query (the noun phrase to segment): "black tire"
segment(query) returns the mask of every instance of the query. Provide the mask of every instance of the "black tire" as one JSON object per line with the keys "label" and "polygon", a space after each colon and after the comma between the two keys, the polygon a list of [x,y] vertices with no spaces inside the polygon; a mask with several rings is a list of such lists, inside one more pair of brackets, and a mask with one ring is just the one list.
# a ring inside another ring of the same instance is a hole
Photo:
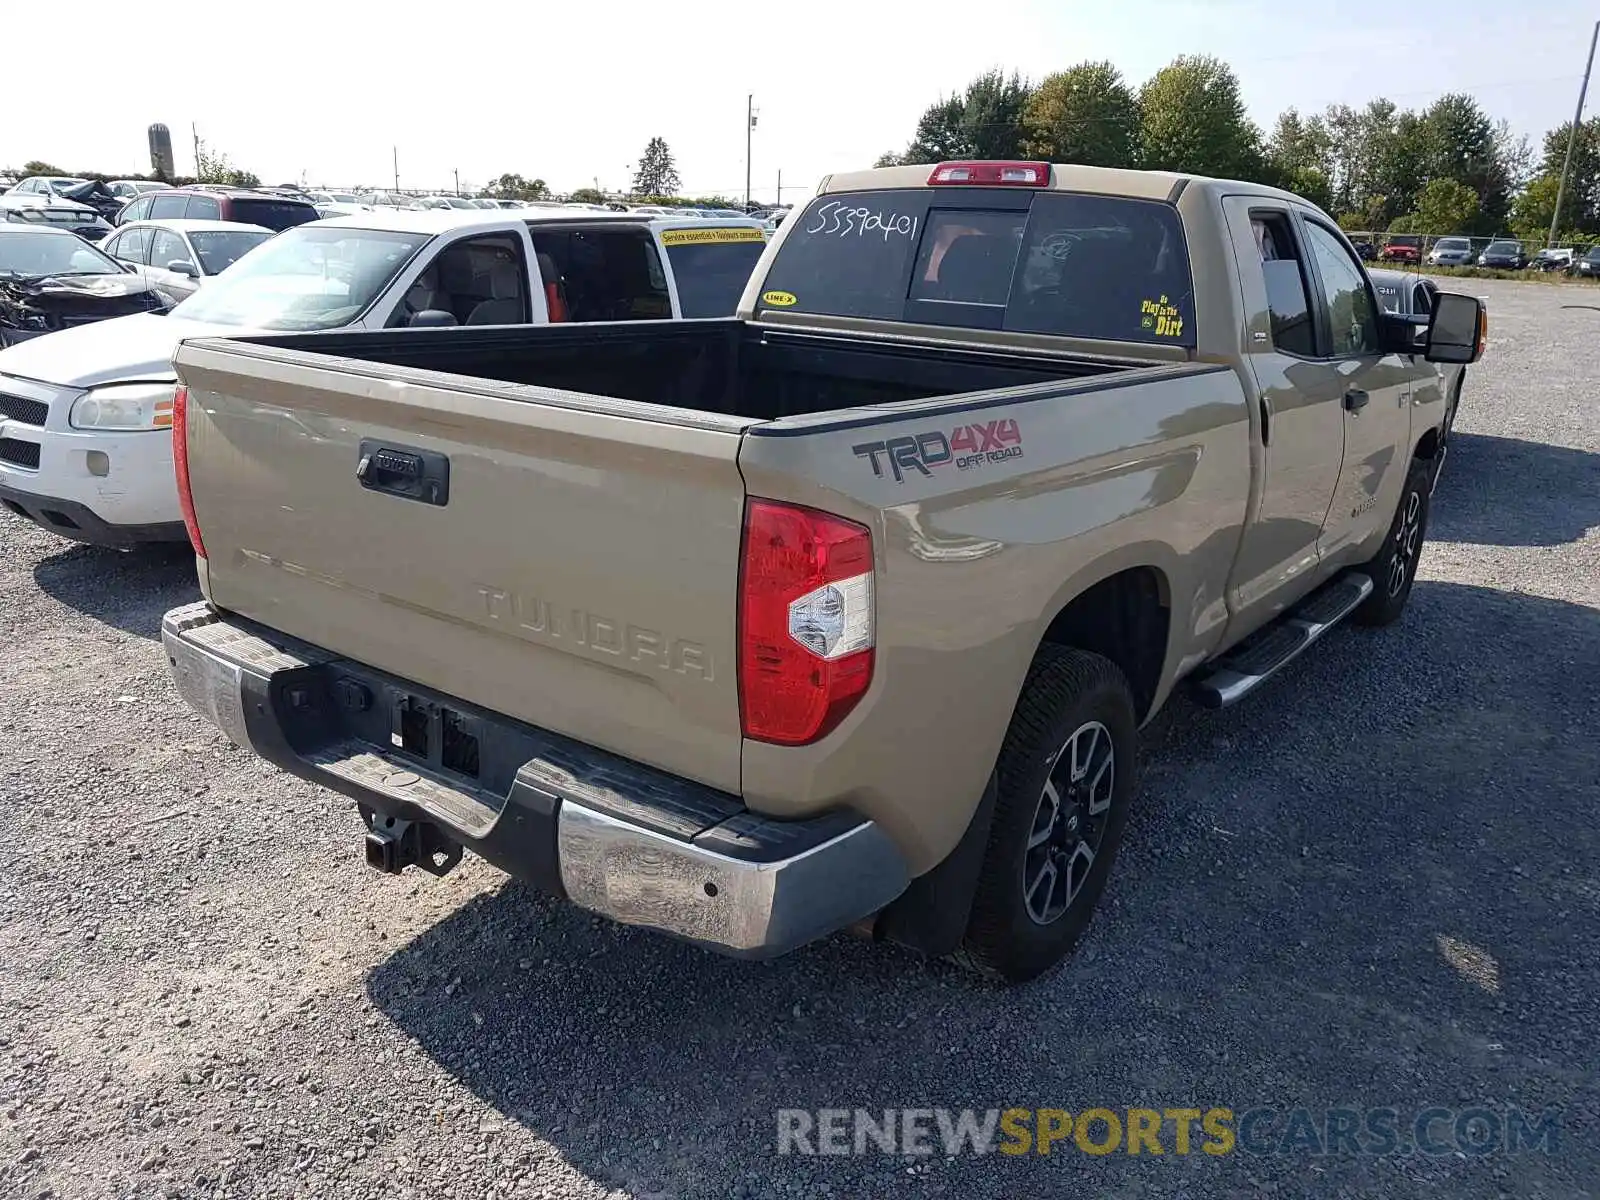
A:
{"label": "black tire", "polygon": [[[1085,932],[1120,845],[1136,780],[1137,718],[1133,693],[1121,671],[1111,661],[1092,653],[1046,645],[1030,667],[998,760],[995,810],[964,941],[951,958],[962,966],[1004,981],[1021,982],[1037,976],[1064,960]],[[1104,781],[1102,747],[1110,762],[1110,781]],[[1085,862],[1077,844],[1095,842]],[[1080,775],[1069,756],[1075,752],[1084,766]],[[1065,901],[1059,912],[1050,915],[1054,901]],[[1036,887],[1028,895],[1030,868]]]}
{"label": "black tire", "polygon": [[1401,616],[1413,586],[1418,563],[1425,539],[1434,464],[1426,459],[1413,457],[1389,532],[1377,554],[1363,569],[1373,581],[1374,590],[1352,614],[1352,619],[1360,624],[1373,627],[1388,625]]}

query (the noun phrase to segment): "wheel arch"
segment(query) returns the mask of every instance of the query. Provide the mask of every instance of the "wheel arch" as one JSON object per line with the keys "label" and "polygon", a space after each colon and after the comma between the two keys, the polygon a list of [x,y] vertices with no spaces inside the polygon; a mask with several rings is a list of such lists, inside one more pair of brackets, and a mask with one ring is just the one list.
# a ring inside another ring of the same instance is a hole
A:
{"label": "wheel arch", "polygon": [[1172,574],[1165,566],[1149,560],[1125,563],[1110,562],[1086,579],[1081,577],[1055,598],[1038,639],[1038,647],[1049,644],[1097,653],[1119,667],[1132,688],[1141,724],[1151,716],[1161,696],[1162,684],[1171,655],[1173,633]]}

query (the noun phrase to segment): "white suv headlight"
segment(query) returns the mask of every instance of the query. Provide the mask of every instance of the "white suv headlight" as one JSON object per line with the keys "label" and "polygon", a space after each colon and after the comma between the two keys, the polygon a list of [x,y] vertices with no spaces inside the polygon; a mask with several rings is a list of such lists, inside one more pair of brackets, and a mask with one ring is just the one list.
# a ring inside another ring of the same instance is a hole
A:
{"label": "white suv headlight", "polygon": [[157,383],[153,384],[114,384],[92,389],[73,403],[69,413],[69,422],[73,428],[129,431],[171,429],[175,383]]}

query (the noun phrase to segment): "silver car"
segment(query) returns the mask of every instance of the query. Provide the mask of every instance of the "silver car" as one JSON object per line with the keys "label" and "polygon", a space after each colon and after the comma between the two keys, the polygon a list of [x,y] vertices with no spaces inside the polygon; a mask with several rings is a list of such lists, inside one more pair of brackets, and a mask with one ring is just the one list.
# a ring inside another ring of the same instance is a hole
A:
{"label": "silver car", "polygon": [[[1425,317],[1431,315],[1436,298],[1442,289],[1435,280],[1415,273],[1378,269],[1369,272],[1380,303],[1386,311],[1402,315]],[[1452,431],[1464,381],[1465,367],[1457,364],[1436,365],[1447,399],[1447,409],[1443,428],[1446,440]]]}
{"label": "silver car", "polygon": [[1466,266],[1472,264],[1474,257],[1471,240],[1463,236],[1453,236],[1437,239],[1427,256],[1428,265],[1445,266]]}
{"label": "silver car", "polygon": [[217,275],[255,247],[273,236],[273,230],[252,224],[194,219],[170,219],[135,222],[122,226],[101,248],[148,279],[156,289],[176,303],[191,296],[209,279]]}

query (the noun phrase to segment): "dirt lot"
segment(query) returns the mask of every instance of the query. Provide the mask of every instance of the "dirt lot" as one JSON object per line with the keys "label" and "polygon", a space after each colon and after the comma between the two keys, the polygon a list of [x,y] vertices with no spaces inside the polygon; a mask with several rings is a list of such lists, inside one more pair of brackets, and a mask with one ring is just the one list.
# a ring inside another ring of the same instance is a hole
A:
{"label": "dirt lot", "polygon": [[[174,693],[156,637],[161,612],[196,595],[186,554],[124,556],[79,548],[0,516],[0,845],[0,1197],[829,1197],[1600,1196],[1600,468],[1600,313],[1560,307],[1584,299],[1569,289],[1471,281],[1492,305],[1492,356],[1472,371],[1410,612],[1395,629],[1339,631],[1259,698],[1221,715],[1176,702],[1147,730],[1147,780],[1105,908],[1076,960],[1044,982],[1004,993],[905,954],[841,937],[771,965],[741,965],[586,918],[471,863],[445,880],[381,877],[361,865],[358,818],[343,800],[267,768],[199,721]],[[783,1107],[1143,1107],[1396,1108],[1402,1130],[1426,1107],[1562,1110],[1555,1153],[1086,1155],[1065,1145],[1049,1157],[809,1158],[775,1154],[775,1111]]]}

